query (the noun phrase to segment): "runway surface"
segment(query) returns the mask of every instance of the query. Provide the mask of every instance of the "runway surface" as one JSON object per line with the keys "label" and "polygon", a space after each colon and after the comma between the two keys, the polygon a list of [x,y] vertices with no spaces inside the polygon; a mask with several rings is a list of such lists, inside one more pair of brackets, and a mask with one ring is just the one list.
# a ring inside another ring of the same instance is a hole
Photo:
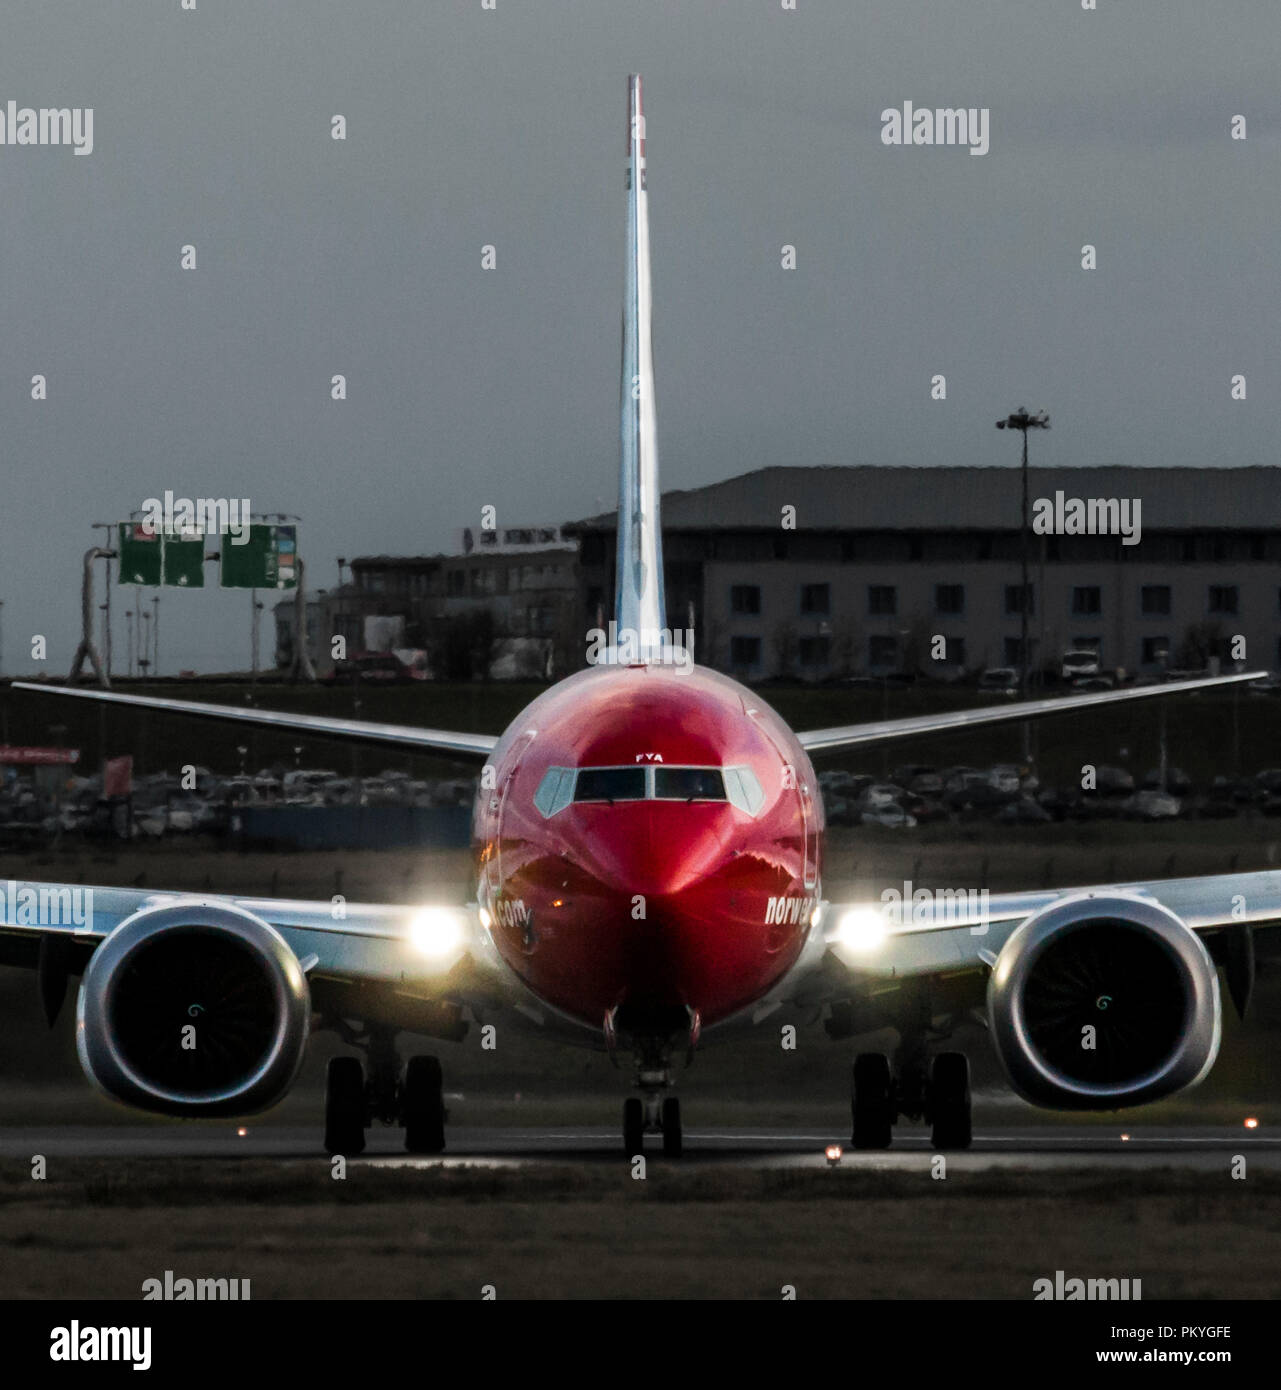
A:
{"label": "runway surface", "polygon": [[[1031,1171],[1057,1168],[1115,1170],[1173,1168],[1188,1171],[1215,1171],[1227,1167],[1238,1153],[1246,1155],[1251,1166],[1281,1171],[1281,1133],[1225,1127],[1077,1127],[1056,1125],[976,1129],[971,1150],[947,1154],[948,1164],[964,1171],[1000,1168]],[[319,1128],[271,1125],[201,1125],[8,1127],[0,1129],[0,1159],[30,1159],[33,1154],[67,1158],[161,1158],[323,1160]],[[765,1128],[687,1128],[681,1160],[663,1160],[660,1135],[646,1136],[646,1158],[685,1167],[731,1165],[761,1168],[825,1167],[827,1144],[842,1144],[841,1166],[912,1171],[927,1167],[934,1153],[926,1130],[909,1128],[895,1134],[894,1146],[888,1151],[858,1152],[848,1149],[848,1135]],[[381,1166],[515,1166],[623,1162],[618,1132],[604,1127],[560,1127],[450,1128],[445,1155],[407,1156],[399,1129],[376,1126],[369,1131],[367,1151],[359,1161]]]}

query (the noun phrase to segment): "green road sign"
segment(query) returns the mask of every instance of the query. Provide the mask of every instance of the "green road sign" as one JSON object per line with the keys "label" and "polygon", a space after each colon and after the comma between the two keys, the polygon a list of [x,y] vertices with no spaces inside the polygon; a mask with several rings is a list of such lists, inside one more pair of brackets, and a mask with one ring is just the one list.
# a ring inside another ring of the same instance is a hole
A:
{"label": "green road sign", "polygon": [[118,525],[119,544],[118,583],[124,585],[195,587],[204,587],[204,537],[168,534],[148,530],[144,522],[125,522]]}
{"label": "green road sign", "polygon": [[162,579],[162,539],[158,532],[150,531],[140,522],[119,523],[119,546],[118,582],[123,585],[137,585],[160,586]]}
{"label": "green road sign", "polygon": [[233,534],[224,534],[221,539],[220,586],[224,588],[257,589],[293,589],[297,582],[297,548],[296,527],[292,524],[252,523],[246,544],[236,544]]}
{"label": "green road sign", "polygon": [[163,541],[163,579],[165,585],[191,588],[204,587],[204,576],[205,537],[201,536],[184,536],[166,535]]}

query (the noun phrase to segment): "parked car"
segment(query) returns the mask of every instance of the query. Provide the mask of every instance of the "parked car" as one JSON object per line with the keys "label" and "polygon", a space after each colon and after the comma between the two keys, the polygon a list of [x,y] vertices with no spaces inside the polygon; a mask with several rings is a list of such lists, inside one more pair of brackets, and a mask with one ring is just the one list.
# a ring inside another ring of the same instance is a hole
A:
{"label": "parked car", "polygon": [[996,821],[1001,824],[1043,824],[1051,822],[1054,817],[1031,797],[1021,796],[1010,801],[997,812]]}
{"label": "parked car", "polygon": [[[1191,780],[1182,769],[1175,767],[1168,767],[1166,773],[1165,790],[1177,796],[1185,796],[1191,789]],[[1160,769],[1149,769],[1142,778],[1141,785],[1143,789],[1161,789]]]}
{"label": "parked car", "polygon": [[1020,769],[1014,766],[997,764],[990,769],[988,775],[988,785],[996,790],[1011,794],[1017,794],[1020,789]]}
{"label": "parked car", "polygon": [[1178,818],[1182,806],[1178,799],[1161,790],[1146,789],[1138,791],[1124,801],[1121,808],[1124,814],[1132,818],[1147,821],[1154,821]]}
{"label": "parked car", "polygon": [[977,687],[980,692],[1001,695],[1007,697],[1013,697],[1018,693],[1019,679],[1017,671],[1012,668],[1002,667],[1000,668],[988,668],[981,673],[977,682]]}
{"label": "parked car", "polygon": [[897,804],[891,803],[865,809],[860,813],[860,822],[864,825],[878,825],[893,829],[912,828],[916,826],[916,819]]}
{"label": "parked car", "polygon": [[903,796],[903,789],[895,785],[886,783],[872,783],[864,791],[860,799],[861,809],[874,809],[885,806],[899,803]]}
{"label": "parked car", "polygon": [[1104,796],[1114,796],[1127,795],[1135,791],[1135,783],[1132,775],[1124,769],[1107,765],[1100,765],[1096,770],[1096,790]]}
{"label": "parked car", "polygon": [[1098,651],[1088,648],[1074,648],[1064,652],[1061,660],[1060,675],[1064,681],[1073,681],[1081,677],[1096,676],[1100,674],[1100,664]]}
{"label": "parked car", "polygon": [[324,679],[329,683],[401,684],[426,678],[426,668],[408,665],[396,652],[360,652],[349,658],[336,661],[332,669]]}

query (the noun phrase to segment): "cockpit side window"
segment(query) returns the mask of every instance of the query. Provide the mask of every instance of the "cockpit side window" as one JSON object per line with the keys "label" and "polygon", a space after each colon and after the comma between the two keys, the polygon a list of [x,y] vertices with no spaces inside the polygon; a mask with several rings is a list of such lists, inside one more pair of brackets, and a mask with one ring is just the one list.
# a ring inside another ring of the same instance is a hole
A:
{"label": "cockpit side window", "polygon": [[640,800],[647,798],[646,770],[642,765],[637,767],[579,768],[573,798],[575,802],[610,802]]}
{"label": "cockpit side window", "polygon": [[573,798],[576,769],[568,767],[554,767],[548,769],[541,780],[533,798],[535,806],[544,817],[550,818],[569,805]]}
{"label": "cockpit side window", "polygon": [[732,805],[754,818],[765,803],[765,793],[753,769],[746,765],[724,768],[724,780],[727,798]]}
{"label": "cockpit side window", "polygon": [[721,769],[702,767],[654,767],[654,796],[658,799],[690,801],[726,801],[726,791]]}

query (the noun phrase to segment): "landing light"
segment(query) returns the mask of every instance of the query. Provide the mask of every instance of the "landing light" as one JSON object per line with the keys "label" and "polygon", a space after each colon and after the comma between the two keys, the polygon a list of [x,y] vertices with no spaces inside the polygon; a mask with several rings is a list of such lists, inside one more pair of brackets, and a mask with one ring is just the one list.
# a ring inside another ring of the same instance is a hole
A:
{"label": "landing light", "polygon": [[836,1166],[840,1163],[842,1156],[842,1149],[840,1145],[836,1144],[831,1144],[825,1147],[825,1157],[830,1168]]}
{"label": "landing light", "polygon": [[837,929],[837,936],[840,943],[856,951],[873,951],[885,942],[889,934],[889,927],[885,914],[873,908],[864,907],[848,909],[841,917]]}
{"label": "landing light", "polygon": [[427,907],[420,910],[411,921],[410,933],[413,943],[422,954],[435,958],[444,957],[457,948],[461,940],[460,929],[454,914],[448,909],[437,907]]}
{"label": "landing light", "polygon": [[1258,1128],[1259,1122],[1256,1117],[1247,1117],[1244,1121],[1244,1127],[1252,1130]]}
{"label": "landing light", "polygon": [[492,925],[492,916],[486,907],[479,908],[479,919],[484,929],[488,931]]}

